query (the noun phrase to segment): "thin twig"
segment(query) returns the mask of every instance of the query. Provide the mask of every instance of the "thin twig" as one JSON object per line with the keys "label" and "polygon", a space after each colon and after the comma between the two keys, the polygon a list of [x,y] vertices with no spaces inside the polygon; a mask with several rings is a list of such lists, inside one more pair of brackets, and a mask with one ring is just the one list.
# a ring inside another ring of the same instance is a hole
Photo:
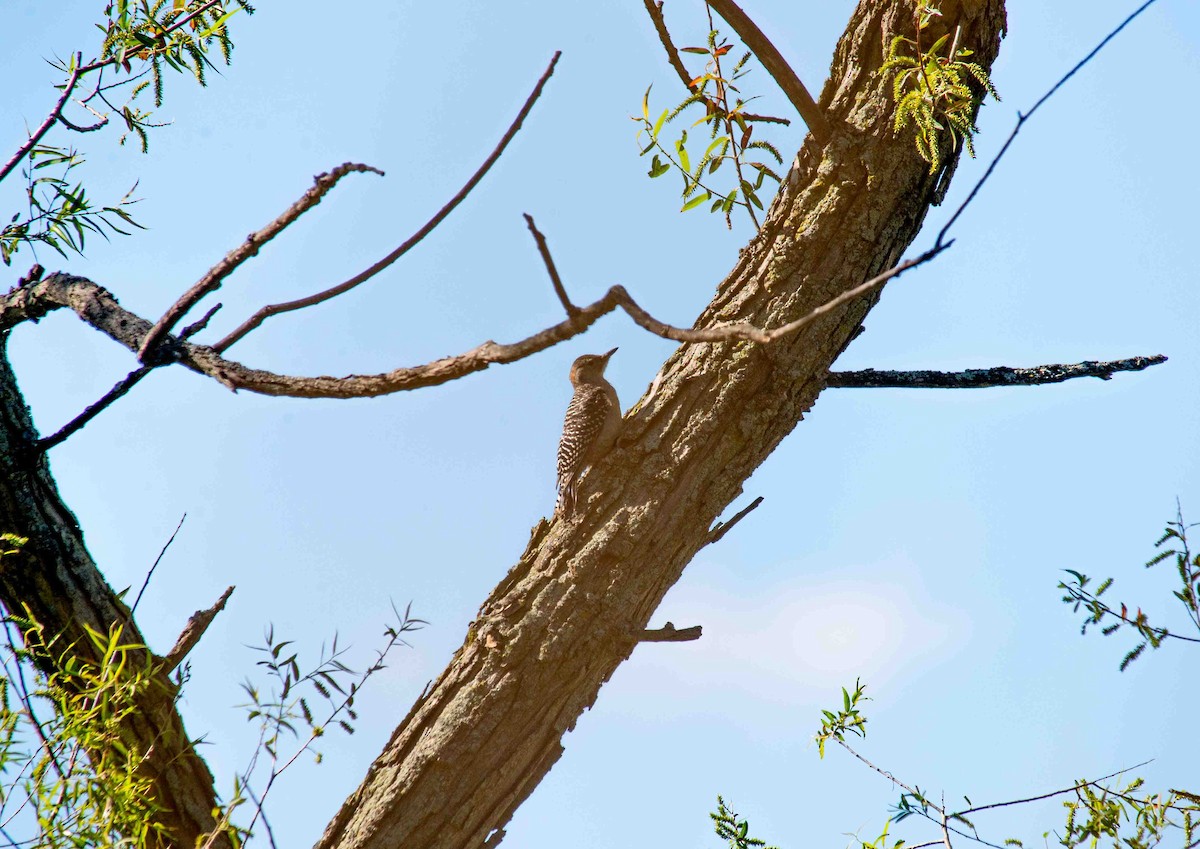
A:
{"label": "thin twig", "polygon": [[170,307],[146,335],[137,351],[139,360],[146,364],[148,356],[181,318],[203,297],[219,288],[225,279],[242,264],[259,253],[260,249],[306,212],[320,203],[321,199],[347,174],[355,172],[371,172],[382,176],[384,172],[374,167],[358,163],[346,163],[314,177],[314,185],[290,207],[264,228],[247,236],[245,241],[214,266]]}
{"label": "thin twig", "polygon": [[953,389],[1031,386],[1063,382],[1074,378],[1093,377],[1108,381],[1114,373],[1139,371],[1167,361],[1164,355],[1134,357],[1113,361],[1089,361],[1073,364],[1050,364],[1024,368],[1010,367],[995,367],[951,372],[926,370],[908,371],[879,371],[872,369],[829,373],[826,386],[839,388],[888,388]]}
{"label": "thin twig", "polygon": [[119,381],[103,396],[84,410],[52,435],[38,440],[35,445],[36,451],[43,453],[58,445],[77,432],[113,403],[125,395],[139,382],[153,370],[153,366],[142,366],[127,375]]}
{"label": "thin twig", "polygon": [[[119,381],[103,396],[92,404],[53,434],[38,441],[35,446],[36,450],[43,453],[58,445],[77,432],[117,400],[126,394],[149,373],[165,363],[143,366],[135,370]],[[186,327],[179,336],[179,340],[185,340],[204,329],[211,318],[223,306],[218,302],[200,320]]]}
{"label": "thin twig", "polygon": [[1068,793],[1084,787],[1091,786],[1145,766],[1151,763],[1152,758],[1130,767],[1119,770],[1105,776],[1080,784],[1076,784],[1069,788],[1062,789],[1030,797],[998,803],[993,803],[969,808],[961,811],[955,812],[954,816],[962,816],[988,810],[1039,801]]}
{"label": "thin twig", "polygon": [[832,738],[860,761],[896,785],[900,786],[910,795],[916,798],[924,800],[929,806],[940,813],[944,813],[943,809],[935,805],[916,790],[898,779],[891,773],[877,766],[860,754],[843,739],[836,737]]}
{"label": "thin twig", "polygon": [[557,50],[518,114],[494,150],[456,195],[441,208],[431,219],[396,249],[370,267],[342,283],[316,294],[288,302],[263,307],[213,347],[217,353],[222,353],[271,316],[316,305],[349,291],[387,268],[427,236],[461,203],[492,167],[521,128],[552,74],[562,52]]}
{"label": "thin twig", "polygon": [[277,846],[271,825],[259,799],[255,795],[248,784],[245,787],[247,793],[255,804],[257,812],[256,817],[260,815],[266,829],[269,843],[272,849],[277,849]]}
{"label": "thin twig", "polygon": [[818,142],[823,143],[829,139],[832,132],[827,118],[788,62],[752,19],[732,0],[708,0],[708,5],[730,24],[744,43],[757,57],[791,102]]}
{"label": "thin twig", "polygon": [[[724,79],[720,62],[720,51],[714,50],[711,55],[716,78],[715,88],[720,99],[720,112],[724,115],[723,120],[732,153],[732,159],[736,174],[738,187],[743,187],[744,205],[756,232],[761,228],[754,211],[752,199],[753,195],[746,193],[744,188],[748,183],[743,175],[738,139],[728,107],[728,86]],[[712,18],[712,5],[705,5],[710,31],[716,30]],[[727,226],[731,228],[731,216],[729,211],[725,215]]]}
{"label": "thin twig", "polygon": [[537,245],[538,250],[549,275],[555,292],[568,316],[573,317],[579,313],[579,309],[571,302],[558,272],[544,236],[537,228],[533,218],[525,212],[524,217]]}
{"label": "thin twig", "polygon": [[0,170],[0,181],[4,180],[13,169],[23,160],[45,135],[54,124],[59,117],[79,79],[86,71],[80,67],[81,55],[77,53],[74,62],[75,67],[71,72],[64,86],[63,91],[53,108],[43,121],[5,164]]}
{"label": "thin twig", "polygon": [[142,586],[130,610],[130,617],[134,614],[143,595],[148,586],[153,574],[166,552],[176,537],[186,519],[186,512],[185,512],[174,530],[154,561],[145,578]]}
{"label": "thin twig", "polygon": [[109,118],[101,116],[101,120],[91,125],[81,126],[76,124],[69,120],[64,115],[58,115],[57,120],[69,129],[75,132],[83,134],[97,131],[105,127],[109,122]]}
{"label": "thin twig", "polygon": [[[1104,602],[1100,601],[1096,596],[1082,588],[1078,583],[1068,585],[1061,585],[1075,599],[1091,608],[1099,608],[1102,612],[1112,616],[1131,626],[1140,633],[1147,631],[1153,632],[1156,638],[1161,639],[1171,638],[1192,643],[1200,643],[1200,638],[1188,637],[1173,633],[1167,629],[1149,625],[1144,619],[1140,626],[1137,619],[1130,619],[1127,613],[1119,613]],[[1088,618],[1085,624],[1099,623],[1100,619]]]}
{"label": "thin twig", "polygon": [[988,166],[982,176],[972,188],[965,199],[942,228],[937,237],[935,244],[941,245],[947,233],[976,196],[988,180],[1027,120],[1073,76],[1094,58],[1111,40],[1144,11],[1157,0],[1146,0],[1142,5],[1127,17],[1081,60],[1073,67],[1040,98],[1026,114],[1018,113],[1018,119],[1008,138]]}

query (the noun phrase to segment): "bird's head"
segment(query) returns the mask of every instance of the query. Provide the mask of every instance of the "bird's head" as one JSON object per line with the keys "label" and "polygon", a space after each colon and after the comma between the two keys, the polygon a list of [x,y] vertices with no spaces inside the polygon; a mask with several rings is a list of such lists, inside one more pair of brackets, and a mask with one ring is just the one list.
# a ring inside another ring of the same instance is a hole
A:
{"label": "bird's head", "polygon": [[570,380],[573,385],[577,385],[581,382],[591,381],[600,379],[610,358],[618,349],[614,348],[604,354],[598,355],[590,354],[582,355],[575,360],[570,371]]}

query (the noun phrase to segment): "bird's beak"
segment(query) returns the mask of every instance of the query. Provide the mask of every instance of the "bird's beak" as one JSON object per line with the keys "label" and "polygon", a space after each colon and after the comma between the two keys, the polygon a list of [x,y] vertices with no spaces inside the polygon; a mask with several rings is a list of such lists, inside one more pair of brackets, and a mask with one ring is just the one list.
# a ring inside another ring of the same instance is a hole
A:
{"label": "bird's beak", "polygon": [[601,356],[601,360],[602,359],[607,363],[611,356],[619,349],[615,347]]}

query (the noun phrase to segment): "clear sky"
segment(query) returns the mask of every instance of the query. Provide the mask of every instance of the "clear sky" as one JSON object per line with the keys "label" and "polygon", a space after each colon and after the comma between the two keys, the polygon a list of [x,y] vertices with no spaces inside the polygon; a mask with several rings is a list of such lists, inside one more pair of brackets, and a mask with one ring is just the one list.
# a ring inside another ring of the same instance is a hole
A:
{"label": "clear sky", "polygon": [[[960,226],[951,252],[890,286],[838,368],[967,368],[1167,354],[1171,362],[1145,372],[1047,387],[973,391],[831,390],[745,487],[765,504],[690,566],[653,621],[705,626],[700,642],[639,647],[565,741],[566,755],[511,822],[507,844],[532,849],[716,845],[706,814],[720,792],[780,847],[844,847],[852,831],[873,839],[899,791],[837,750],[821,762],[811,741],[822,709],[860,676],[874,697],[864,755],[920,787],[981,803],[1046,791],[1148,759],[1152,787],[1196,787],[1196,655],[1174,645],[1117,673],[1126,642],[1083,637],[1055,588],[1065,568],[1118,577],[1115,593],[1178,627],[1167,568],[1141,569],[1178,496],[1187,515],[1200,516],[1200,351],[1195,263],[1200,12],[1189,0],[1160,0],[1036,116]],[[65,263],[43,250],[41,263],[89,276],[151,320],[218,259],[295,200],[317,173],[350,159],[385,169],[387,178],[356,174],[227,283],[212,340],[263,304],[316,291],[352,275],[404,240],[456,191],[497,141],[556,48],[565,52],[558,71],[513,147],[464,206],[408,257],[353,294],[311,311],[276,319],[230,352],[246,364],[296,374],[374,373],[530,333],[561,316],[520,213],[535,215],[578,302],[621,282],[660,319],[689,325],[750,234],[697,211],[680,216],[673,182],[647,180],[631,120],[649,83],[664,104],[677,85],[639,2],[262,2],[254,18],[237,18],[235,63],[204,90],[174,77],[148,157],[101,134],[80,139],[94,196],[115,198],[140,179],[138,218],[151,229]],[[136,588],[182,514],[189,516],[138,610],[152,647],[165,652],[189,615],[235,583],[238,589],[195,653],[182,711],[226,793],[254,743],[239,691],[267,623],[313,656],[337,631],[365,664],[396,601],[430,622],[360,699],[360,733],[327,737],[324,764],[302,763],[274,790],[269,809],[280,847],[311,844],[428,680],[442,670],[484,597],[521,553],[530,526],[554,507],[554,455],[574,356],[621,346],[608,370],[627,407],[637,399],[673,347],[614,315],[566,346],[438,388],[365,401],[303,401],[236,394],[179,368],[158,373],[50,456],[56,477],[110,583]],[[994,80],[1005,100],[983,108],[978,161],[963,161],[946,207],[932,212],[920,250],[979,174],[1022,111],[1135,6],[1132,0],[1014,0]],[[8,0],[0,14],[3,150],[12,150],[55,100],[57,76],[42,58],[96,49],[101,0]],[[49,434],[134,366],[131,355],[69,314],[17,330],[9,350],[41,431]],[[854,3],[748,0],[744,4],[815,91]],[[985,836],[1033,839],[1063,822],[1054,803],[977,820]],[[700,43],[706,28],[699,2],[668,0],[667,15],[680,43]],[[750,77],[766,111],[787,109],[760,69]],[[788,157],[804,135],[798,125],[773,136]],[[16,209],[20,187],[3,187],[3,210]],[[0,272],[10,285],[33,257]],[[934,836],[906,826],[910,842]]]}

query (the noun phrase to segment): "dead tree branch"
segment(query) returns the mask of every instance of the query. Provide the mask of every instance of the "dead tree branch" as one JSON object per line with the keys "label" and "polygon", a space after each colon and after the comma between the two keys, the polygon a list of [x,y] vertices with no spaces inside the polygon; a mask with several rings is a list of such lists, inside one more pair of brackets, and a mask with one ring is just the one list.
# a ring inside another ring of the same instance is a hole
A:
{"label": "dead tree branch", "polygon": [[[826,313],[914,267],[929,261],[952,243],[947,243],[886,271],[828,301],[805,316],[768,331],[746,322],[734,322],[696,329],[679,328],[657,320],[638,305],[622,286],[614,286],[595,303],[581,308],[570,318],[510,345],[488,341],[465,353],[420,365],[374,375],[296,377],[255,369],[221,357],[214,348],[169,338],[164,341],[164,361],[175,361],[198,373],[211,377],[228,388],[278,396],[341,398],[370,397],[438,385],[484,369],[493,364],[515,362],[583,333],[602,316],[621,308],[640,326],[659,337],[687,343],[751,341],[765,344],[789,336]],[[109,292],[86,278],[56,273],[30,287],[17,289],[0,298],[0,330],[38,318],[57,308],[70,308],[84,321],[136,353],[152,328],[146,320],[124,309]]]}
{"label": "dead tree branch", "polygon": [[60,444],[80,430],[94,418],[126,394],[153,370],[154,366],[143,366],[131,372],[119,381],[97,401],[87,407],[53,434],[39,440],[36,445],[39,452],[45,452]]}
{"label": "dead tree branch", "polygon": [[222,594],[216,603],[211,608],[196,611],[189,619],[174,646],[163,659],[162,674],[169,675],[174,671],[200,640],[216,616],[225,606],[235,587],[230,585]]}
{"label": "dead tree branch", "polygon": [[528,227],[535,240],[540,255],[550,277],[554,290],[568,317],[573,317],[579,313],[579,309],[571,302],[560,277],[544,236],[537,228],[533,218],[527,212],[524,216]]}
{"label": "dead tree branch", "polygon": [[675,627],[673,623],[668,621],[664,627],[659,629],[649,629],[642,631],[638,638],[639,642],[681,642],[698,640],[702,635],[702,626],[693,626],[681,629]]}
{"label": "dead tree branch", "polygon": [[[153,370],[163,364],[142,366],[131,372],[119,381],[103,396],[80,413],[50,436],[40,439],[36,444],[38,450],[43,453],[60,444],[76,433],[113,403],[121,398]],[[185,328],[180,336],[180,340],[186,340],[204,328],[211,317],[222,306],[219,302],[211,308],[201,320]]]}
{"label": "dead tree branch", "polygon": [[1002,367],[971,369],[955,372],[923,370],[913,371],[879,371],[872,369],[830,373],[826,386],[840,388],[890,388],[953,389],[1031,386],[1063,382],[1074,378],[1091,377],[1108,380],[1117,372],[1140,371],[1168,360],[1164,355],[1134,357],[1113,361],[1086,361],[1074,364],[1050,364],[1024,368]]}
{"label": "dead tree branch", "polygon": [[426,237],[464,200],[500,157],[522,126],[551,76],[562,52],[557,50],[516,117],[493,151],[455,196],[449,201],[424,225],[392,252],[365,270],[342,283],[313,295],[291,301],[263,307],[212,347],[219,355],[272,316],[313,306],[345,293],[378,274],[396,261]]}
{"label": "dead tree branch", "polygon": [[[620,308],[644,329],[663,338],[686,343],[750,342],[769,343],[793,334],[826,313],[932,257],[953,243],[949,243],[901,264],[836,297],[799,319],[768,331],[742,321],[695,329],[680,328],[659,321],[639,306],[622,286],[614,286],[596,302],[576,309],[574,316],[511,344],[489,341],[461,354],[376,375],[324,376],[291,376],[255,369],[221,357],[212,348],[171,339],[170,359],[214,379],[229,388],[276,396],[340,398],[370,397],[443,384],[489,367],[523,359],[581,334],[603,316]],[[110,293],[87,279],[56,273],[33,285],[0,297],[0,330],[64,307],[72,309],[86,322],[135,352],[150,323],[120,306]],[[907,386],[929,388],[958,388],[1052,383],[1083,376],[1103,377],[1119,371],[1139,370],[1166,360],[1159,355],[1109,362],[1085,362],[1073,366],[1053,365],[1022,369],[995,368],[959,373],[884,372],[832,373],[827,385],[842,387]],[[127,380],[135,382],[136,371],[78,418],[90,418],[124,392],[117,392]],[[61,441],[56,434],[47,440]]]}
{"label": "dead tree branch", "polygon": [[370,172],[383,176],[385,172],[368,165],[348,162],[314,177],[314,185],[290,207],[264,228],[247,236],[244,243],[229,253],[192,286],[167,310],[146,335],[137,351],[138,359],[146,365],[150,354],[183,316],[202,298],[220,288],[224,280],[243,263],[257,255],[261,248],[277,236],[306,212],[320,203],[323,197],[347,174],[357,172]]}
{"label": "dead tree branch", "polygon": [[734,527],[751,512],[761,505],[764,499],[762,496],[758,496],[748,505],[736,514],[727,522],[718,522],[711,530],[707,542],[708,546],[714,544],[724,537]]}

